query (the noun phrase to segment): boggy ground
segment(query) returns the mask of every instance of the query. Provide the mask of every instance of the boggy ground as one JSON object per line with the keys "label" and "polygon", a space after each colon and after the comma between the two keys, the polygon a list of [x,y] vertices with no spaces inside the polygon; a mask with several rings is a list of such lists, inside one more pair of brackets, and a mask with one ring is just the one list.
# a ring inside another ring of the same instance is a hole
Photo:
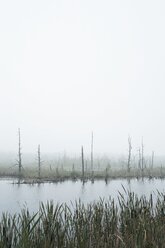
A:
{"label": "boggy ground", "polygon": [[84,175],[83,176],[81,170],[75,171],[68,170],[51,169],[52,170],[46,169],[42,169],[41,173],[39,178],[38,173],[35,168],[27,168],[22,171],[20,175],[19,175],[17,170],[13,170],[1,169],[0,167],[0,178],[9,178],[18,179],[19,184],[20,183],[27,183],[32,184],[36,183],[53,182],[59,182],[67,180],[82,180],[84,183],[89,180],[93,181],[96,180],[105,180],[105,182],[108,182],[108,180],[115,179],[128,179],[138,178],[136,179],[146,178],[150,179],[155,178],[160,178],[164,179],[165,177],[165,171],[161,168],[156,168],[152,170],[146,168],[145,170],[141,171],[135,168],[130,170],[129,172],[125,169],[117,169],[93,171],[93,172],[89,171],[85,171]]}

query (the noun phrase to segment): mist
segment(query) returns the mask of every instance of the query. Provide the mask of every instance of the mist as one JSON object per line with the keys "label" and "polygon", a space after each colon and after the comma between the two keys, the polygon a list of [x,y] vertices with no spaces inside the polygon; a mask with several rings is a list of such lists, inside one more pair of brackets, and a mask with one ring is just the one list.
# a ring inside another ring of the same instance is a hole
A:
{"label": "mist", "polygon": [[165,109],[164,87],[165,75],[165,35],[163,31],[165,22],[165,4],[163,0],[128,1],[88,0],[79,1],[57,0],[13,1],[0,1],[0,116],[0,152],[16,154],[18,147],[18,127],[21,131],[21,140],[22,152],[35,154],[39,143],[43,153],[75,155],[79,153],[83,144],[85,153],[90,154],[91,134],[94,133],[94,154],[101,155],[128,154],[128,135],[132,140],[133,154],[137,153],[143,139],[145,154],[149,155],[154,151],[157,156],[165,155]]}

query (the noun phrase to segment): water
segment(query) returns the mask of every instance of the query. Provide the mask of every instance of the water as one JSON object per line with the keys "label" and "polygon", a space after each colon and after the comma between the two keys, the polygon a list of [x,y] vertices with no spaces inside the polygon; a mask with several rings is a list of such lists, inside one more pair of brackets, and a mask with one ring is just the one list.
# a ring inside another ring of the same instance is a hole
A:
{"label": "water", "polygon": [[120,179],[116,180],[111,180],[106,184],[104,180],[96,181],[93,183],[89,181],[83,185],[81,181],[67,181],[60,183],[49,183],[29,185],[30,184],[13,184],[13,180],[0,180],[0,216],[4,212],[8,212],[12,214],[20,211],[24,207],[28,207],[31,212],[35,212],[38,210],[40,202],[46,203],[48,201],[53,200],[54,203],[66,203],[69,205],[73,204],[80,199],[85,204],[98,200],[102,198],[108,199],[110,197],[117,199],[118,191],[124,194],[122,184],[126,190],[132,191],[139,195],[139,196],[144,195],[147,197],[149,197],[151,193],[156,196],[157,189],[160,192],[165,193],[165,180],[158,179],[150,180],[146,179],[142,181],[143,180],[132,179],[129,181],[125,179]]}

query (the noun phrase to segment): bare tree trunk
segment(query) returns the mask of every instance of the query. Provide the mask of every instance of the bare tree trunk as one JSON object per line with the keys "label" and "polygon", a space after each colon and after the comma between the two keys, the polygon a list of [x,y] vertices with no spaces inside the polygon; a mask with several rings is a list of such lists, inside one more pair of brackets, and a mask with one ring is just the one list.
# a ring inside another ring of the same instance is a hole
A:
{"label": "bare tree trunk", "polygon": [[105,181],[107,185],[108,179],[108,165],[105,170]]}
{"label": "bare tree trunk", "polygon": [[88,173],[88,163],[87,158],[85,162],[85,166],[86,176]]}
{"label": "bare tree trunk", "polygon": [[76,172],[75,171],[75,167],[73,162],[72,167],[72,173]]}
{"label": "bare tree trunk", "polygon": [[18,130],[19,141],[18,146],[18,163],[19,177],[19,181],[20,181],[22,174],[22,160],[21,145],[21,140],[20,127]]}
{"label": "bare tree trunk", "polygon": [[139,147],[138,152],[138,168],[140,172],[141,170],[141,151]]}
{"label": "bare tree trunk", "polygon": [[128,137],[128,155],[127,168],[128,173],[130,173],[131,167],[131,152],[132,150],[131,139],[132,138]]}
{"label": "bare tree trunk", "polygon": [[160,177],[163,178],[163,167],[161,163],[160,172]]}
{"label": "bare tree trunk", "polygon": [[83,145],[81,151],[82,165],[82,178],[84,182],[84,156]]}
{"label": "bare tree trunk", "polygon": [[91,166],[92,180],[93,180],[94,173],[93,168],[93,133],[92,131],[91,142]]}
{"label": "bare tree trunk", "polygon": [[142,137],[141,151],[141,164],[142,178],[144,175],[144,150],[143,139]]}
{"label": "bare tree trunk", "polygon": [[152,151],[151,166],[152,171],[154,167],[154,151]]}
{"label": "bare tree trunk", "polygon": [[40,149],[40,145],[38,145],[38,177],[41,178],[41,156]]}

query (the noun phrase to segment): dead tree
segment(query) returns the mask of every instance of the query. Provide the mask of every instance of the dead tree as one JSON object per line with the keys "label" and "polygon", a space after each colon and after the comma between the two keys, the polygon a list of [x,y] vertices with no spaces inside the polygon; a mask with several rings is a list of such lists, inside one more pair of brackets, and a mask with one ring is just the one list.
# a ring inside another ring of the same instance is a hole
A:
{"label": "dead tree", "polygon": [[84,182],[84,171],[85,173],[84,166],[84,156],[83,145],[81,149],[81,153],[82,167],[82,178]]}
{"label": "dead tree", "polygon": [[72,167],[72,173],[76,172],[75,171],[75,166],[73,162]]}
{"label": "dead tree", "polygon": [[105,170],[105,181],[107,185],[108,179],[108,172],[109,170],[108,165]]}
{"label": "dead tree", "polygon": [[138,152],[138,168],[140,172],[141,170],[141,151],[139,147]]}
{"label": "dead tree", "polygon": [[153,171],[154,165],[154,151],[152,151],[151,164],[151,168]]}
{"label": "dead tree", "polygon": [[144,175],[144,150],[143,139],[142,137],[141,150],[141,166],[142,178]]}
{"label": "dead tree", "polygon": [[76,176],[75,170],[75,166],[73,162],[72,167],[71,175],[74,180]]}
{"label": "dead tree", "polygon": [[19,139],[18,144],[18,169],[19,181],[21,179],[22,173],[22,160],[21,145],[21,140],[20,127],[18,130],[18,135]]}
{"label": "dead tree", "polygon": [[131,139],[132,138],[128,137],[128,155],[127,168],[128,173],[130,173],[131,167],[131,152],[132,150]]}
{"label": "dead tree", "polygon": [[40,145],[38,145],[38,177],[41,178],[41,158]]}
{"label": "dead tree", "polygon": [[92,181],[93,179],[94,174],[93,167],[93,133],[92,131],[91,142],[91,167]]}
{"label": "dead tree", "polygon": [[163,178],[163,167],[161,163],[160,172],[160,177]]}
{"label": "dead tree", "polygon": [[85,169],[87,175],[88,169],[88,162],[86,158],[85,165]]}

